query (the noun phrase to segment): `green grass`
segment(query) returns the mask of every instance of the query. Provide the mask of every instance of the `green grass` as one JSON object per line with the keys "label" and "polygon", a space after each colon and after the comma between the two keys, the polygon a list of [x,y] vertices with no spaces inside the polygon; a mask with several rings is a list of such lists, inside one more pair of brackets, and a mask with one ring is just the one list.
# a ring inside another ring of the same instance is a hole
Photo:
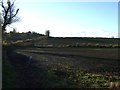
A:
{"label": "green grass", "polygon": [[16,86],[16,78],[15,80],[16,74],[14,68],[11,64],[10,65],[9,58],[7,56],[5,51],[4,50],[2,56],[3,54],[2,64],[2,88],[15,88]]}

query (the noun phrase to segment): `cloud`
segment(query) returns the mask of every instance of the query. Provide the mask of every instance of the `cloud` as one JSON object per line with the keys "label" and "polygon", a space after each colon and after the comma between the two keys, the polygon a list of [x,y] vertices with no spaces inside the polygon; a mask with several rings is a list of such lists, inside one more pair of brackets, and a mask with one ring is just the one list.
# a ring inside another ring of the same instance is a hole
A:
{"label": "cloud", "polygon": [[118,37],[118,33],[114,32],[111,32],[103,30],[93,29],[95,30],[85,30],[78,32],[72,34],[72,36],[85,37],[113,37],[117,38]]}

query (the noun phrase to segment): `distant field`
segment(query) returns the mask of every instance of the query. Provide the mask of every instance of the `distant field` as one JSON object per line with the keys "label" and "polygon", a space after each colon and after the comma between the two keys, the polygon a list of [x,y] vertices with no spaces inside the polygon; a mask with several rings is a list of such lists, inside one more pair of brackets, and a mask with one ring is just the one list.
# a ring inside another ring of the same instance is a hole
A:
{"label": "distant field", "polygon": [[118,44],[118,40],[120,39],[116,38],[89,38],[75,37],[60,37],[62,38],[58,37],[52,37],[48,38],[39,40],[36,40],[35,44],[39,46],[40,45],[46,45],[61,46],[69,45],[72,46],[80,46],[83,45],[81,46],[85,45],[83,46],[90,45],[110,45],[110,44],[114,45]]}
{"label": "distant field", "polygon": [[22,50],[23,51],[33,52],[34,54],[34,52],[38,53],[42,53],[55,54],[64,55],[68,55],[71,56],[69,55],[73,56],[75,55],[76,56],[84,56],[93,57],[100,58],[104,58],[108,59],[106,58],[111,59],[118,59],[118,48],[28,48],[30,49]]}
{"label": "distant field", "polygon": [[112,47],[110,48],[120,47],[118,43],[119,39],[120,38],[92,38],[88,37],[90,38],[80,37],[47,37],[49,38],[45,37],[39,37],[35,39],[31,39],[30,41],[25,40],[27,41],[24,40],[24,42],[13,42],[16,44],[20,46],[28,46],[43,47],[86,47],[84,48],[89,47],[89,48],[94,47],[94,48],[97,47],[107,47],[105,48]]}

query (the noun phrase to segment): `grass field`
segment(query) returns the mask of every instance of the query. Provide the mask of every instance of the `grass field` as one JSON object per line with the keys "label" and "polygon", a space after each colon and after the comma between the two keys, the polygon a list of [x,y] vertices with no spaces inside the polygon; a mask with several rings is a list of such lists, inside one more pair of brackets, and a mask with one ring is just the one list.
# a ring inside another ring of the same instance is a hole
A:
{"label": "grass field", "polygon": [[[88,87],[89,88],[105,88],[109,86],[110,87],[108,84],[111,82],[114,82],[119,83],[120,77],[119,69],[120,67],[118,64],[120,62],[118,58],[118,49],[116,48],[72,48],[25,48],[27,49],[16,50],[17,54],[23,55],[27,56],[25,57],[31,56],[33,57],[29,67],[29,71],[30,69],[28,76],[32,77],[33,79],[31,80],[35,83],[30,87],[55,87],[82,88]],[[42,68],[42,73],[41,71]]]}
{"label": "grass field", "polygon": [[[49,37],[50,38],[40,38],[28,40],[14,42],[13,44],[9,45],[6,46],[6,53],[8,54],[3,54],[4,60],[3,65],[4,75],[3,86],[4,88],[12,86],[12,87],[23,88],[104,88],[108,88],[116,90],[116,89],[119,90],[120,86],[120,66],[118,65],[120,61],[118,57],[118,48],[119,50],[118,39],[116,38],[69,38],[71,37],[66,38]],[[32,60],[28,65],[29,58],[29,56],[32,56]]]}

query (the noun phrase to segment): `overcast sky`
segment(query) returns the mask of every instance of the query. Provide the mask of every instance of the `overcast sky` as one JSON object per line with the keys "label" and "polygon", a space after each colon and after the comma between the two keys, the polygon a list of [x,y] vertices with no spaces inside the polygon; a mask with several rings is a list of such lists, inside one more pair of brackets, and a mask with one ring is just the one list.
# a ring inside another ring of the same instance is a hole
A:
{"label": "overcast sky", "polygon": [[[17,31],[21,32],[34,31],[39,33],[44,34],[46,30],[50,30],[50,34],[51,36],[60,37],[101,37],[113,37],[111,36],[117,37],[118,35],[118,3],[116,2],[73,2],[67,2],[69,1],[63,2],[41,2],[37,0],[16,0],[16,7],[19,7],[20,9],[18,15],[21,19],[21,21],[17,23],[11,25],[11,27],[15,27],[17,30]],[[10,29],[10,27],[8,31],[12,30]]]}

